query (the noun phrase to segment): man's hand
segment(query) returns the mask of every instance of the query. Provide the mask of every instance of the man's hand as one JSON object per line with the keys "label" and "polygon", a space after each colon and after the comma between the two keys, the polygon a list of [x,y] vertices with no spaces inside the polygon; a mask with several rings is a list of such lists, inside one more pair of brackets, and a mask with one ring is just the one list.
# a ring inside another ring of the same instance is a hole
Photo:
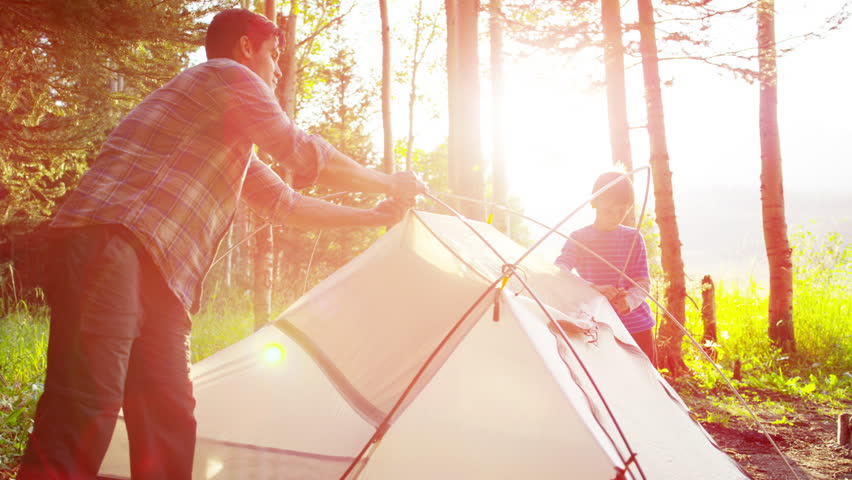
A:
{"label": "man's hand", "polygon": [[418,176],[414,172],[408,171],[403,171],[392,174],[389,192],[389,196],[404,199],[412,199],[418,194],[427,192],[426,186]]}
{"label": "man's hand", "polygon": [[388,198],[377,205],[370,211],[376,220],[370,223],[379,226],[386,226],[389,228],[399,222],[403,217],[409,208],[411,208],[413,202],[407,200],[395,198]]}

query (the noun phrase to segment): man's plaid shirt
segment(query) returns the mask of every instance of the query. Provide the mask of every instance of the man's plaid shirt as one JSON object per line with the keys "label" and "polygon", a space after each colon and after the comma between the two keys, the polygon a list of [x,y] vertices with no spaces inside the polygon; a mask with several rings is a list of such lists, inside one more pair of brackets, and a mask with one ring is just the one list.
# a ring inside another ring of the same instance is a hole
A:
{"label": "man's plaid shirt", "polygon": [[271,90],[260,77],[246,67],[230,59],[214,59],[185,71],[146,98],[110,134],[94,164],[60,209],[52,223],[52,227],[75,227],[98,224],[121,224],[133,232],[146,247],[174,293],[191,313],[198,310],[202,281],[211,265],[220,242],[232,223],[238,200],[243,199],[258,213],[277,223],[283,222],[300,196],[253,154],[253,143],[293,170],[295,187],[299,188],[312,182],[334,149],[319,137],[307,134],[295,127],[282,111]]}

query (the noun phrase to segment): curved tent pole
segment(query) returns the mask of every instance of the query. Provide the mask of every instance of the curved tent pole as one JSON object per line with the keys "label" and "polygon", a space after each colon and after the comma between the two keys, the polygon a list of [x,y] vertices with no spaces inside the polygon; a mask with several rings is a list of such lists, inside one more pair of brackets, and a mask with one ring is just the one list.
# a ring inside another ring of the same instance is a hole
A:
{"label": "curved tent pole", "polygon": [[[503,274],[497,281],[503,281],[514,275],[520,282],[546,316],[550,324],[554,326],[580,366],[603,404],[630,456],[625,459],[613,440],[601,424],[602,429],[609,439],[620,459],[627,469],[631,463],[635,463],[638,469],[642,479],[646,478],[636,459],[636,454],[631,447],[608,403],[584,363],[571,344],[565,332],[555,319],[550,315],[545,306],[516,271],[518,264],[532,252],[543,240],[533,245],[513,264],[509,264],[501,255],[497,254],[504,263]],[[496,249],[462,216],[448,205],[430,194],[425,195],[455,214],[464,225],[472,231],[487,245],[496,253]],[[619,177],[600,191],[598,195],[618,182],[623,177]],[[565,222],[578,212],[578,207],[558,225]],[[555,230],[558,226],[552,229],[545,237]]]}
{"label": "curved tent pole", "polygon": [[[567,334],[562,327],[553,317],[541,301],[527,284],[520,276],[516,276],[517,280],[521,282],[525,289],[544,313],[551,325],[555,326],[562,341],[566,344],[586,376],[589,380],[599,398],[612,421],[627,450],[630,455],[627,460],[620,458],[625,465],[625,472],[629,467],[630,463],[634,463],[636,466],[642,479],[646,478],[640,464],[636,459],[637,454],[630,446],[624,433],[615,418],[615,416],[605,398],[593,378],[591,374],[569,340]],[[602,430],[609,436],[601,424]],[[613,444],[616,444],[610,436],[610,440]]]}
{"label": "curved tent pole", "polygon": [[[229,253],[247,241],[266,227],[272,226],[272,222],[266,222],[252,232],[246,235],[235,244],[230,247],[230,248],[214,259],[214,260],[211,264],[211,268],[226,257]],[[332,194],[327,195],[317,198],[324,199],[329,199],[341,196],[351,192],[337,192]],[[310,264],[309,262],[308,273],[310,270]],[[310,260],[313,260],[313,252]],[[323,230],[319,230],[320,234]]]}
{"label": "curved tent pole", "polygon": [[390,426],[390,421],[402,405],[427,368],[453,335],[464,322],[483,301],[497,284],[501,281],[502,276],[490,284],[487,288],[468,309],[450,330],[426,360],[412,379],[405,391],[404,391],[375,432],[352,462],[348,468],[339,479],[344,480],[353,470],[356,465],[361,461],[368,449],[382,438]]}
{"label": "curved tent pole", "polygon": [[[797,480],[802,480],[798,474],[767,430],[756,414],[729,379],[711,357],[703,350],[701,346],[684,325],[669,312],[656,297],[643,287],[634,281],[621,270],[578,241],[557,230],[567,219],[563,220],[560,224],[552,228],[546,224],[505,206],[492,202],[488,202],[443,192],[438,193],[474,203],[489,205],[550,230],[547,235],[554,233],[574,243],[588,253],[594,256],[609,267],[619,272],[632,286],[637,288],[642,292],[659,308],[663,315],[675,324],[684,334],[702,357],[706,359],[719,376],[731,390],[767,439],[784,462],[787,467]],[[581,207],[591,202],[593,197],[582,203]],[[647,203],[648,189],[645,195]],[[576,214],[577,208],[571,215]],[[645,208],[643,204],[643,216]]]}
{"label": "curved tent pole", "polygon": [[[651,293],[628,277],[624,272],[602,258],[586,246],[558,230],[562,225],[588,203],[618,182],[623,177],[619,177],[591,196],[554,227],[549,226],[522,213],[495,202],[488,202],[445,192],[433,192],[442,195],[474,203],[487,205],[517,216],[549,230],[544,237],[534,244],[514,265],[519,263],[544,241],[546,237],[554,233],[574,243],[616,271],[634,287],[638,288],[642,292],[684,333],[690,342],[709,363],[735,395],[787,466],[797,480],[801,478],[766,429],[753,410],[721,369],[703,349],[697,341],[681,322],[676,319]],[[247,235],[228,250],[215,259],[211,266],[222,260],[226,255],[270,224],[268,223]],[[472,228],[461,215],[432,195],[426,194],[429,198],[443,205],[451,211],[476,233],[479,238],[484,240],[481,235]],[[345,478],[374,441],[371,439],[350,467],[340,479]],[[646,183],[645,198],[639,219],[640,225],[643,219],[648,197],[649,189]],[[340,192],[319,198],[326,198],[339,196],[349,192]],[[650,167],[640,167],[624,175],[629,175]],[[564,336],[564,331],[557,325],[558,330]]]}

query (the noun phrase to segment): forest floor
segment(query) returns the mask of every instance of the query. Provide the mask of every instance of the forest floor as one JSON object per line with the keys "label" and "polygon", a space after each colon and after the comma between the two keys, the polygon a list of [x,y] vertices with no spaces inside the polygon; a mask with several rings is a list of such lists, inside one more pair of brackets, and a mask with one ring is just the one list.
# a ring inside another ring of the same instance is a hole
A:
{"label": "forest floor", "polygon": [[852,404],[849,400],[840,407],[796,396],[781,394],[776,391],[757,391],[750,389],[743,392],[745,396],[760,399],[750,403],[774,442],[786,456],[789,467],[754,421],[744,416],[728,416],[732,405],[730,397],[722,401],[715,397],[702,395],[698,392],[679,392],[721,449],[730,455],[754,480],[806,480],[852,480],[852,449],[849,445],[841,446],[837,443],[837,416],[843,411],[852,412]]}
{"label": "forest floor", "polygon": [[[852,403],[847,403],[842,409],[798,397],[784,395],[774,391],[758,392],[751,390],[743,393],[760,396],[764,401],[752,406],[764,422],[766,429],[773,440],[786,456],[790,465],[797,473],[793,473],[760,429],[749,418],[738,416],[727,418],[725,410],[730,411],[730,407],[698,392],[679,392],[698,418],[713,418],[717,420],[700,422],[724,452],[729,455],[755,480],[821,480],[852,480],[852,447],[837,445],[837,415],[843,410],[852,412]],[[15,471],[0,469],[0,480],[13,479]],[[725,417],[727,421],[717,421]]]}

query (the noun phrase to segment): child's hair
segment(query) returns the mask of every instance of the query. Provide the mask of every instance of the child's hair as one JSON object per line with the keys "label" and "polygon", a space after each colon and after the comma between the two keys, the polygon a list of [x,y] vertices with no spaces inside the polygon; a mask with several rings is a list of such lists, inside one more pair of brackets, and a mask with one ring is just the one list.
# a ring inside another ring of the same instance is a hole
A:
{"label": "child's hair", "polygon": [[221,11],[214,16],[206,32],[205,49],[207,59],[222,58],[233,58],[234,50],[242,36],[247,36],[255,48],[259,48],[262,43],[273,36],[277,36],[279,40],[279,46],[283,45],[283,34],[275,24],[263,16],[245,9],[234,8]]}
{"label": "child's hair", "polygon": [[594,194],[601,190],[615,180],[620,178],[620,180],[605,191],[592,202],[593,206],[603,200],[631,205],[634,201],[633,185],[629,178],[622,172],[612,171],[601,174],[597,179],[594,184],[592,192]]}

